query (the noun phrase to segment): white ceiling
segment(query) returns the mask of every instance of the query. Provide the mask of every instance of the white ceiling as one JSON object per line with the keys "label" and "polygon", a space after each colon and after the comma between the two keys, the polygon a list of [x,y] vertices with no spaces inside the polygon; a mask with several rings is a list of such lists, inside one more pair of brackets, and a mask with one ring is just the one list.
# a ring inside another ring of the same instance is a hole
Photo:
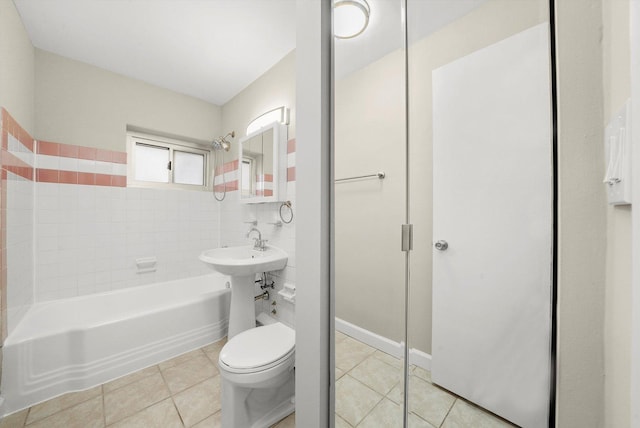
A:
{"label": "white ceiling", "polygon": [[38,48],[77,60],[220,105],[226,102],[295,48],[295,0],[14,0],[32,42]]}
{"label": "white ceiling", "polygon": [[[225,103],[295,48],[295,6],[296,0],[14,0],[32,42],[38,48],[48,51],[219,105]],[[399,0],[368,0],[371,8],[370,25],[362,35],[354,39],[336,40],[336,76],[343,76],[402,46]],[[473,9],[486,0],[410,0],[408,8],[409,18],[409,33],[412,39],[421,38]]]}

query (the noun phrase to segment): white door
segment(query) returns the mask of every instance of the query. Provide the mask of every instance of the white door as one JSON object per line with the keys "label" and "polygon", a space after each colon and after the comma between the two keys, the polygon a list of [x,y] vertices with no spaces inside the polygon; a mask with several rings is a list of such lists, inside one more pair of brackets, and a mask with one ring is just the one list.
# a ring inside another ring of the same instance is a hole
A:
{"label": "white door", "polygon": [[523,427],[546,427],[549,410],[552,253],[552,158],[548,35],[547,24],[541,24],[446,65],[433,72],[434,150],[434,210],[433,239],[447,241],[447,250],[433,249],[433,324],[432,377],[434,382]]}

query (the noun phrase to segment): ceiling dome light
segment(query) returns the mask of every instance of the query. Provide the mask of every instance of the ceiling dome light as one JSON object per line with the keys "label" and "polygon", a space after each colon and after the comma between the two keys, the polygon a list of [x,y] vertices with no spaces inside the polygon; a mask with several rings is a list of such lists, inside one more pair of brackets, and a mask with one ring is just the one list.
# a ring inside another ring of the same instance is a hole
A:
{"label": "ceiling dome light", "polygon": [[334,3],[334,34],[336,38],[347,39],[355,37],[362,33],[366,28],[369,22],[370,10],[368,3],[364,0],[336,0]]}

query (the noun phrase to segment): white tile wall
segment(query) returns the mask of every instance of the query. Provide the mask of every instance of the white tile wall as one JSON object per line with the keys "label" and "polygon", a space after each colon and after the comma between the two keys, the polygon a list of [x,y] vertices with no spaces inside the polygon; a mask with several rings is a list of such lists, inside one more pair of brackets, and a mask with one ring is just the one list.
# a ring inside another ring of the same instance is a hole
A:
{"label": "white tile wall", "polygon": [[[265,240],[289,253],[287,268],[272,274],[275,284],[270,300],[256,303],[257,310],[269,313],[275,308],[277,312],[271,315],[292,326],[294,322],[294,305],[282,300],[277,293],[285,282],[296,284],[295,224],[295,182],[288,182],[287,199],[293,203],[294,221],[281,227],[270,224],[278,221],[280,203],[240,204],[237,191],[229,192],[223,202],[215,201],[211,192],[91,186],[45,183],[35,183],[35,294],[31,299],[42,301],[100,292],[209,273],[211,268],[197,259],[203,249],[221,246],[247,245],[253,242],[245,237],[250,225],[243,222],[256,220]],[[137,273],[135,260],[141,257],[157,257],[157,271],[150,273]],[[62,160],[39,156],[37,160],[54,169],[63,167],[54,163]],[[295,154],[288,154],[288,164],[295,164]],[[83,170],[90,167],[83,164],[75,166]]]}
{"label": "white tile wall", "polygon": [[[35,300],[41,301],[100,292],[210,273],[210,268],[198,260],[198,255],[205,249],[218,246],[218,209],[210,192],[164,190],[74,185],[50,183],[36,183],[36,273]],[[141,257],[157,257],[157,271],[149,273],[138,273],[135,261]]]}
{"label": "white tile wall", "polygon": [[[9,335],[25,314],[34,300],[34,264],[33,260],[34,250],[34,183],[10,172],[7,175],[7,235],[6,239],[7,257],[7,305],[8,329]],[[22,160],[27,161],[31,158],[28,153],[23,152]]]}

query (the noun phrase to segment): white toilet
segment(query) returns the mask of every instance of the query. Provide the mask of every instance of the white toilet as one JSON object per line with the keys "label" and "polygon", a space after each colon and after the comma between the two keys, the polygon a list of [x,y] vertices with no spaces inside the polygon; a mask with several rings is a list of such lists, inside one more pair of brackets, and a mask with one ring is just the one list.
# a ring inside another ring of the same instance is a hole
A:
{"label": "white toilet", "polygon": [[262,428],[270,426],[293,412],[295,407],[294,401],[295,387],[294,374],[295,352],[295,331],[282,323],[276,322],[271,324],[246,330],[238,334],[228,341],[220,352],[219,365],[222,382],[222,428]]}

